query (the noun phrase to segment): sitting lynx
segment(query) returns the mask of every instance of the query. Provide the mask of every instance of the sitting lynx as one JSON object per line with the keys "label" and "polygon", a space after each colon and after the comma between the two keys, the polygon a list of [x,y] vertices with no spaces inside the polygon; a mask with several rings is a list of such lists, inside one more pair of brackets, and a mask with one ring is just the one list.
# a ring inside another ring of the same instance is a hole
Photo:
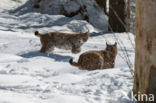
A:
{"label": "sitting lynx", "polygon": [[100,69],[113,68],[115,64],[115,60],[117,53],[117,43],[113,44],[115,45],[110,45],[106,43],[107,47],[106,46],[106,50],[96,51],[89,51],[84,53],[80,55],[78,62],[79,63],[73,62],[73,59],[70,59],[69,63],[74,66],[79,67],[79,69],[93,70]]}
{"label": "sitting lynx", "polygon": [[78,53],[82,50],[81,49],[80,47],[88,40],[89,34],[88,32],[84,33],[75,33],[71,34],[58,32],[52,32],[44,34],[42,34],[37,31],[35,33],[36,36],[40,37],[41,45],[42,43],[42,49],[41,47],[40,52],[45,53],[51,51],[55,50],[54,49],[54,47],[61,48],[59,49],[71,50],[73,54],[74,53]]}

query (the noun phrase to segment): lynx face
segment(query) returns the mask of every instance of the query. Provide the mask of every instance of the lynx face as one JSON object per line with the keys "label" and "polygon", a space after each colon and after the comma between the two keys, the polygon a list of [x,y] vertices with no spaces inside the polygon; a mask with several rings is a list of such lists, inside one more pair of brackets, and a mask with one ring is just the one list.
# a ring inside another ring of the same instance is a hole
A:
{"label": "lynx face", "polygon": [[115,43],[114,45],[110,45],[106,44],[107,45],[106,50],[96,51],[89,51],[84,53],[80,55],[78,62],[79,63],[73,62],[72,58],[70,61],[69,61],[71,65],[79,67],[79,69],[93,70],[100,69],[113,68],[115,64],[115,60],[117,53],[117,44]]}
{"label": "lynx face", "polygon": [[117,43],[116,43],[113,45],[111,45],[106,43],[106,51],[109,51],[115,53],[113,54],[117,54]]}
{"label": "lynx face", "polygon": [[41,34],[37,31],[36,30],[35,35],[38,37],[40,37],[41,45],[42,43],[42,47],[40,51],[40,52],[45,53],[51,51],[53,51],[55,47],[62,49],[69,50],[73,51],[71,52],[74,53],[79,53],[81,50],[81,46],[88,40],[89,36],[88,34],[90,33],[86,32],[88,33],[76,33],[70,34],[68,33],[54,32],[49,33],[45,34]]}

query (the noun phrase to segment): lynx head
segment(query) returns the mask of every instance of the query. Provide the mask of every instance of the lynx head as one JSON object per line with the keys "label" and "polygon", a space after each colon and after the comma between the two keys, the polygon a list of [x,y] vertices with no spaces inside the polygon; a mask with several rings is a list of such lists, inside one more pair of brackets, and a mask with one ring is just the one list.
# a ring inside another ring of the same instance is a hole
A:
{"label": "lynx head", "polygon": [[83,42],[86,42],[88,40],[89,36],[89,32],[84,32],[86,33],[80,33],[82,38]]}
{"label": "lynx head", "polygon": [[111,45],[106,42],[106,51],[112,52],[116,54],[117,54],[117,43],[115,41],[115,44]]}

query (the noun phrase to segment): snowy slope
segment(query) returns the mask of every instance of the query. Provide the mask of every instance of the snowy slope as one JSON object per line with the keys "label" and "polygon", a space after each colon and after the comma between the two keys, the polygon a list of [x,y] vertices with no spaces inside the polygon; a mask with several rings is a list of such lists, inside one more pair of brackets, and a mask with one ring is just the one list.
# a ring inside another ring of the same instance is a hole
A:
{"label": "snowy slope", "polygon": [[[91,71],[79,70],[78,68],[71,66],[68,62],[71,57],[76,61],[81,53],[90,50],[100,50],[105,49],[106,45],[105,46],[106,41],[110,43],[114,43],[115,41],[114,34],[109,34],[105,34],[101,32],[96,29],[90,24],[85,21],[81,20],[77,20],[65,17],[61,15],[51,15],[36,13],[27,13],[23,15],[18,15],[11,13],[5,11],[8,5],[4,5],[1,9],[0,16],[0,103],[115,103],[132,103],[129,95],[132,88],[133,80],[132,76],[127,65],[122,58],[123,53],[118,45],[118,56],[117,54],[116,64],[114,69],[99,70]],[[89,28],[90,33],[90,37],[88,41],[82,47],[82,52],[76,55],[64,50],[55,49],[53,53],[46,54],[38,53],[41,46],[40,43],[39,38],[35,37],[33,33],[36,29],[42,32],[54,31],[73,32],[88,31]],[[128,34],[122,33],[124,34],[115,34],[119,38],[123,41],[127,49],[128,54],[133,64],[134,60],[134,50],[128,38]],[[5,0],[5,2],[10,2],[11,8],[15,8],[14,4],[22,5],[25,2],[18,2],[21,0]],[[129,34],[130,38],[134,39],[133,35]],[[98,36],[94,35],[97,34]]]}
{"label": "snowy slope", "polygon": [[63,16],[64,15],[49,15],[45,14],[43,15],[39,13],[29,13],[22,15],[18,16],[11,14],[13,15],[3,14],[5,13],[0,13],[0,22],[1,20],[0,27],[1,27],[0,30],[9,31],[18,31],[33,32],[37,30],[40,30],[44,32],[48,32],[49,30],[54,31],[59,31],[74,32],[78,32],[83,31],[81,32],[86,32],[87,28],[90,28],[92,33],[92,31],[96,31],[93,26],[85,21],[81,20],[77,20]]}
{"label": "snowy slope", "polygon": [[[0,32],[1,34],[5,34],[0,36],[0,40],[1,44],[0,49],[1,53],[0,54],[0,87],[1,91],[0,95],[7,95],[11,98],[18,99],[21,94],[25,96],[19,99],[29,101],[36,103],[40,101],[47,103],[69,103],[73,102],[78,103],[80,102],[85,103],[97,103],[101,102],[106,101],[106,103],[112,103],[116,101],[121,101],[117,103],[127,103],[122,101],[129,101],[126,94],[131,90],[133,80],[128,68],[119,55],[117,58],[116,67],[113,69],[104,70],[88,71],[83,71],[69,65],[68,60],[73,57],[76,61],[79,54],[77,55],[72,54],[68,51],[60,50],[56,49],[53,54],[42,54],[38,51],[40,47],[39,39],[31,34],[22,34],[19,32],[12,32],[14,33],[6,32]],[[105,48],[104,37],[113,42],[113,37],[109,34],[104,34],[106,35],[95,37],[91,37],[87,43],[83,47],[81,53],[87,50],[91,50],[96,49],[100,50]],[[9,99],[9,100],[2,97],[2,101],[12,103],[13,101]],[[130,55],[134,58],[134,53],[130,51]],[[16,96],[12,96],[7,93],[13,94],[20,95]],[[123,36],[122,33],[117,35]],[[119,53],[123,53],[120,50],[119,48]],[[125,39],[125,43],[127,42]]]}
{"label": "snowy slope", "polygon": [[[30,0],[23,5],[14,10],[11,10],[11,12],[15,13],[17,15],[21,15],[25,13],[34,12],[42,13],[42,14],[59,15],[63,15],[64,13],[65,12],[70,14],[71,13],[78,11],[80,7],[85,6],[86,6],[87,15],[89,16],[89,23],[91,23],[95,27],[100,30],[105,31],[107,30],[107,17],[104,13],[103,9],[99,8],[95,1],[93,0],[41,0],[41,2],[37,4],[40,5],[40,8],[37,9],[33,7],[36,2],[35,3],[31,1],[39,1],[37,0]],[[85,13],[79,13],[72,17],[73,18],[79,20],[83,20],[83,15],[84,17]]]}

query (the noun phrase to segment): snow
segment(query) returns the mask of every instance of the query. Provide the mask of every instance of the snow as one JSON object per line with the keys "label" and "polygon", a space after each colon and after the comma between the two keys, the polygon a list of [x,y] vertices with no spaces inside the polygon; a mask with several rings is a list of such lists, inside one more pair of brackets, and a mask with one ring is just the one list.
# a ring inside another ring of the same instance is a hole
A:
{"label": "snow", "polygon": [[[115,68],[111,69],[99,70],[91,71],[83,70],[79,70],[78,68],[71,66],[68,62],[70,58],[74,58],[74,61],[77,61],[79,55],[86,51],[91,50],[100,50],[105,49],[106,45],[105,46],[106,41],[113,44],[116,40],[114,37],[114,35],[118,37],[126,46],[128,55],[133,65],[134,59],[134,49],[131,44],[128,35],[129,35],[134,45],[134,35],[130,33],[115,33],[117,34],[109,33],[105,33],[100,31],[91,24],[83,20],[77,20],[73,18],[69,18],[62,15],[54,15],[42,14],[34,12],[27,12],[24,14],[10,13],[8,10],[12,9],[13,10],[26,2],[26,0],[3,0],[7,4],[0,3],[0,12],[0,103],[115,103],[133,103],[129,95],[132,89],[133,82],[133,78],[127,65],[123,59],[122,60],[123,53],[120,46],[118,44],[118,55],[117,55]],[[90,37],[88,41],[83,45],[81,53],[77,54],[73,54],[69,51],[58,49],[56,48],[53,53],[47,54],[43,54],[39,52],[41,45],[38,37],[34,36],[33,32],[37,30],[44,32],[58,31],[67,32],[81,32],[90,31]],[[6,8],[9,6],[11,8]]]}
{"label": "snow", "polygon": [[[0,30],[11,31],[28,31],[26,32],[34,31],[38,29],[42,30],[44,32],[49,31],[49,28],[52,31],[59,31],[72,32],[70,31],[76,32],[80,32],[80,31],[84,32],[89,31],[85,29],[88,28],[92,31],[90,32],[97,31],[93,26],[85,21],[72,19],[73,18],[69,18],[62,15],[46,15],[48,14],[43,15],[39,13],[29,13],[22,15],[19,16],[15,15],[10,15],[2,13],[0,13],[1,17],[0,18],[1,23],[0,26],[3,26],[0,29]],[[61,27],[63,28],[60,28]]]}
{"label": "snow", "polygon": [[2,0],[0,4],[0,11],[4,11],[2,12],[7,11],[11,9],[14,9],[27,1],[28,0]]}
{"label": "snow", "polygon": [[[21,15],[27,12],[36,12],[44,14],[59,15],[64,14],[64,11],[68,12],[66,13],[71,13],[77,11],[80,7],[85,5],[86,7],[87,12],[89,17],[89,23],[91,23],[95,27],[100,30],[105,31],[107,31],[107,21],[108,19],[106,15],[104,14],[103,9],[99,8],[95,1],[93,0],[43,0],[39,3],[40,7],[41,8],[37,9],[33,8],[32,1],[38,1],[36,0],[29,0],[29,1],[25,3],[26,4],[22,6],[13,11],[11,11],[17,15]],[[72,18],[76,19],[81,20],[83,19],[83,15],[80,13],[73,17]],[[35,2],[34,4],[36,4]]]}

